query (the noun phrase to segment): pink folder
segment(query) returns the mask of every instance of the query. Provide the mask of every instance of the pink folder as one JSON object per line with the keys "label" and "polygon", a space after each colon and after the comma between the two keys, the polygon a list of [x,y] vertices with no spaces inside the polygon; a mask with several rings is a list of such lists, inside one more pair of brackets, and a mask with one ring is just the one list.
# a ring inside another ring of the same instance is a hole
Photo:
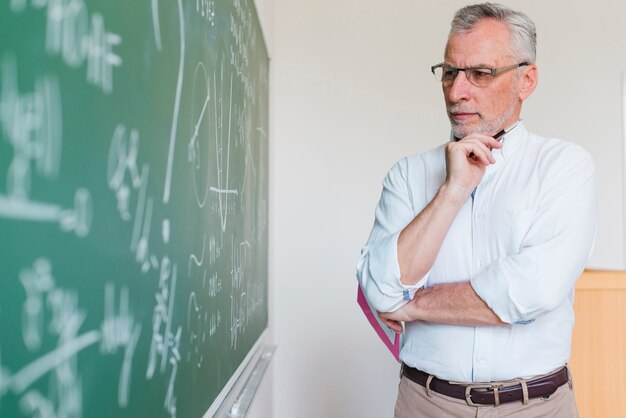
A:
{"label": "pink folder", "polygon": [[[374,329],[380,338],[390,351],[398,362],[401,362],[399,357],[401,346],[401,335],[396,333],[380,321],[377,314],[372,310],[365,297],[360,285],[357,285],[358,289],[357,294],[357,301],[371,325]],[[391,339],[391,338],[393,338],[393,343]]]}

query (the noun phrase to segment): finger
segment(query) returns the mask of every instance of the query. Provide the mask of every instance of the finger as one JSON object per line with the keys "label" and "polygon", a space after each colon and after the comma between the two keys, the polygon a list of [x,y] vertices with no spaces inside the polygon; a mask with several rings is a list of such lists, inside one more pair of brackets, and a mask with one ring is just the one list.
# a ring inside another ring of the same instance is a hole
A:
{"label": "finger", "polygon": [[495,163],[495,159],[492,154],[490,149],[487,146],[480,142],[476,142],[468,141],[465,145],[465,151],[467,156],[477,162],[481,162],[485,165],[487,165]]}
{"label": "finger", "polygon": [[397,313],[397,311],[394,312],[387,312],[389,313],[378,312],[378,315],[382,322],[387,326],[393,330],[398,333],[401,333],[403,330],[402,323],[398,320],[389,318]]}
{"label": "finger", "polygon": [[402,324],[398,321],[393,320],[384,318],[381,317],[381,321],[388,327],[390,328],[397,333],[401,333],[403,331]]}
{"label": "finger", "polygon": [[498,139],[493,138],[489,137],[489,139],[486,144],[487,145],[491,148],[489,149],[498,149],[502,148],[502,142]]}
{"label": "finger", "polygon": [[499,139],[493,138],[493,137],[481,134],[471,134],[466,137],[462,140],[472,141],[473,140],[480,142],[486,146],[490,149],[498,149],[502,147],[502,144]]}
{"label": "finger", "polygon": [[472,152],[476,148],[482,148],[487,150],[491,149],[490,144],[494,141],[493,138],[483,136],[479,136],[471,135],[473,136],[467,137],[462,140],[451,144],[453,149],[461,148],[466,151],[471,148]]}
{"label": "finger", "polygon": [[473,160],[486,166],[495,163],[495,159],[492,154],[490,150],[486,149],[479,148],[477,149],[471,153],[474,156],[470,158],[474,159]]}

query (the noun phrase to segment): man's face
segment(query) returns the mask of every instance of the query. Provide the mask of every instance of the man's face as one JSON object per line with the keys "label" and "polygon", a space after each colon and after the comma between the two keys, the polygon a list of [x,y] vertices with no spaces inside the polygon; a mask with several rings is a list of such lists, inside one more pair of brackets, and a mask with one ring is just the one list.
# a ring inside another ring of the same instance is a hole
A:
{"label": "man's face", "polygon": [[[475,132],[492,135],[518,120],[522,102],[520,95],[521,82],[516,69],[497,75],[487,87],[478,87],[469,83],[464,72],[460,71],[452,84],[443,88],[447,111],[454,137],[461,138]],[[477,23],[470,33],[453,35],[448,41],[445,54],[445,63],[458,68],[478,67],[499,68],[519,63],[511,54],[509,46],[510,33],[504,24],[489,18]]]}

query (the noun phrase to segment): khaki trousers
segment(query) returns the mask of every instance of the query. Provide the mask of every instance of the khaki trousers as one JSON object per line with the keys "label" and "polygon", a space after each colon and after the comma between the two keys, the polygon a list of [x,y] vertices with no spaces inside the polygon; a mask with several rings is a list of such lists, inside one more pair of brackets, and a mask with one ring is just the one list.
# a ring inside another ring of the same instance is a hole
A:
{"label": "khaki trousers", "polygon": [[562,385],[558,390],[547,399],[541,398],[530,399],[527,405],[523,405],[522,401],[506,403],[496,406],[486,406],[473,407],[467,404],[466,401],[431,392],[432,397],[428,396],[425,388],[402,375],[400,382],[394,415],[395,418],[493,418],[497,417],[526,418],[578,418],[578,414],[573,389],[567,384]]}

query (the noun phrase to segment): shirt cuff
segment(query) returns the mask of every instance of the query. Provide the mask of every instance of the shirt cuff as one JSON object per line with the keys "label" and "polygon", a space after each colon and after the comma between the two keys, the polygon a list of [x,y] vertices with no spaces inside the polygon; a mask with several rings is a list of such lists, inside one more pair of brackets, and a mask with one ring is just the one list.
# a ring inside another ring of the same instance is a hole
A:
{"label": "shirt cuff", "polygon": [[402,284],[400,280],[400,269],[397,254],[397,242],[400,231],[379,240],[366,249],[359,263],[358,274],[361,285],[369,303],[373,305],[378,311],[390,312],[398,309],[412,299],[417,291],[427,282],[428,273],[418,283],[411,285]]}

